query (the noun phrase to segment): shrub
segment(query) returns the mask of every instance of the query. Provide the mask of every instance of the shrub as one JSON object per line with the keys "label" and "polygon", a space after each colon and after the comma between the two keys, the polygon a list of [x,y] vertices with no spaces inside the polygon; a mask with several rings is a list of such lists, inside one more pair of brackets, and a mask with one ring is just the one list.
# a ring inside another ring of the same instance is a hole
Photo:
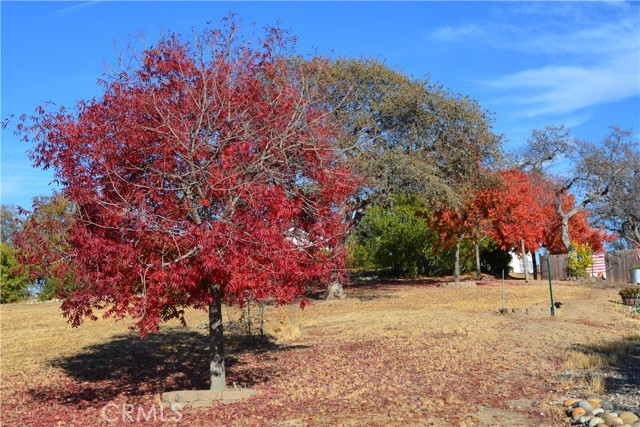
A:
{"label": "shrub", "polygon": [[588,269],[592,266],[592,250],[588,243],[579,244],[574,242],[572,245],[575,249],[568,254],[568,272],[571,277],[586,277]]}
{"label": "shrub", "polygon": [[28,298],[29,294],[27,289],[29,285],[28,277],[16,259],[15,254],[15,250],[5,243],[3,241],[0,245],[0,256],[1,260],[0,267],[0,303],[8,303],[20,301]]}
{"label": "shrub", "polygon": [[640,296],[640,286],[628,286],[630,287],[626,287],[619,291],[619,295],[624,299],[629,299],[636,298],[639,294]]}
{"label": "shrub", "polygon": [[[436,247],[440,237],[428,224],[428,212],[421,202],[410,194],[395,194],[393,198],[393,205],[386,207],[375,205],[368,207],[362,219],[350,237],[348,243],[350,266],[360,271],[375,271],[377,275],[395,276],[436,275],[452,274],[454,266],[454,248],[446,248]],[[461,272],[473,269],[473,246],[466,239],[461,246]]]}
{"label": "shrub", "polygon": [[435,237],[424,220],[415,215],[420,209],[419,205],[396,195],[395,204],[389,208],[374,206],[368,208],[356,231],[352,236],[349,246],[352,267],[368,269],[382,269],[393,275],[406,275],[410,276],[418,274],[419,266],[425,254],[425,245]]}

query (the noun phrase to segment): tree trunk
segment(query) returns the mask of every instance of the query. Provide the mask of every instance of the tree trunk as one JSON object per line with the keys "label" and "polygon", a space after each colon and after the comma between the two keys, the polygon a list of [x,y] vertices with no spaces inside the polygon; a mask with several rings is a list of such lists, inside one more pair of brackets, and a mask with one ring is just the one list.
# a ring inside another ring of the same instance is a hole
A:
{"label": "tree trunk", "polygon": [[476,268],[477,275],[476,277],[478,281],[482,278],[481,269],[480,254],[479,243],[480,242],[476,241],[474,242],[475,248]]}
{"label": "tree trunk", "polygon": [[342,299],[346,298],[343,287],[342,283],[338,280],[333,280],[335,281],[330,282],[328,286],[326,295],[325,300]]}
{"label": "tree trunk", "polygon": [[455,260],[454,275],[454,279],[455,283],[459,283],[460,281],[460,242],[459,240],[456,244]]}
{"label": "tree trunk", "polygon": [[536,253],[535,251],[531,253],[532,257],[533,269],[533,274],[534,280],[538,280],[537,263],[536,257]]}
{"label": "tree trunk", "polygon": [[251,336],[252,336],[252,332],[251,327],[252,326],[251,321],[252,323],[251,314],[251,302],[250,298],[247,298],[247,309],[248,329],[248,335]]}
{"label": "tree trunk", "polygon": [[570,238],[568,220],[569,222],[569,217],[568,217],[564,215],[562,216],[561,225],[562,223],[561,230],[561,237],[563,245],[567,248],[567,253],[572,253],[573,249]]}
{"label": "tree trunk", "polygon": [[259,306],[260,312],[260,335],[263,336],[264,336],[264,307],[265,305],[263,301],[261,301]]}
{"label": "tree trunk", "polygon": [[561,240],[567,251],[567,253],[571,253],[573,249],[571,242],[569,230],[569,219],[579,211],[579,206],[574,207],[569,213],[565,213],[562,206],[562,192],[557,192],[557,211],[561,218]]}
{"label": "tree trunk", "polygon": [[222,311],[221,307],[222,303],[222,292],[219,285],[211,285],[210,289],[211,295],[214,299],[209,305],[209,334],[210,356],[210,390],[223,390],[226,386],[226,379],[224,361],[224,341],[223,330]]}
{"label": "tree trunk", "polygon": [[529,279],[528,266],[526,253],[525,248],[525,244],[523,239],[521,239],[521,249],[523,261],[523,266],[525,279],[525,283],[529,283]]}

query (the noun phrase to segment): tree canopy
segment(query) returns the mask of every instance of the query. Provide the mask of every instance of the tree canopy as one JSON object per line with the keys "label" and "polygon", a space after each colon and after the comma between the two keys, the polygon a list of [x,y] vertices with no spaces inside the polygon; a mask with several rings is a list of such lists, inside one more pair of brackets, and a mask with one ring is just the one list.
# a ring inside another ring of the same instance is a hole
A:
{"label": "tree canopy", "polygon": [[13,239],[16,233],[21,229],[24,218],[20,213],[17,207],[12,205],[3,205],[0,206],[0,226],[1,242],[11,245],[13,244]]}
{"label": "tree canopy", "polygon": [[63,195],[76,209],[76,219],[67,232],[68,255],[73,262],[49,263],[63,277],[72,264],[76,285],[64,295],[63,312],[75,326],[85,317],[95,318],[94,309],[105,309],[105,316],[132,316],[142,334],[157,330],[160,321],[182,316],[184,307],[210,309],[211,388],[224,388],[224,370],[221,301],[269,298],[284,304],[301,296],[307,286],[325,282],[343,266],[343,206],[355,183],[332,145],[338,136],[334,124],[304,70],[292,60],[292,42],[281,30],[269,28],[260,43],[249,43],[237,35],[237,24],[232,18],[223,29],[208,29],[189,40],[169,33],[130,62],[139,66],[120,70],[102,81],[103,95],[78,102],[74,109],[51,111],[41,107],[18,128],[26,140],[36,145],[31,155],[35,166],[53,169]]}
{"label": "tree canopy", "polygon": [[490,114],[471,98],[456,94],[437,84],[413,78],[374,59],[342,59],[337,60],[317,59],[312,64],[321,70],[319,83],[325,93],[334,119],[340,126],[339,144],[351,167],[363,177],[361,188],[357,194],[356,207],[361,214],[368,204],[392,205],[394,194],[403,193],[418,194],[431,208],[462,203],[458,190],[479,175],[479,170],[498,156],[500,151],[500,137],[491,132],[492,120]]}
{"label": "tree canopy", "polygon": [[596,224],[601,226],[627,242],[627,247],[640,246],[640,147],[630,131],[621,129],[617,127],[612,127],[611,132],[601,143],[618,146],[619,152],[617,156],[598,158],[606,155],[601,148],[598,156],[586,166],[597,170],[595,171],[611,169],[615,171],[611,178],[611,182],[607,192],[599,199],[594,201],[591,211],[591,216]]}
{"label": "tree canopy", "polygon": [[[29,212],[20,231],[16,234],[15,241],[20,250],[17,254],[17,260],[23,265],[31,280],[35,282],[34,290],[40,300],[46,300],[65,294],[65,288],[70,291],[74,286],[74,274],[75,268],[68,234],[76,220],[76,209],[70,202],[58,194],[57,196],[40,196],[33,199],[33,210]],[[57,264],[65,264],[64,267]]]}
{"label": "tree canopy", "polygon": [[[534,130],[528,142],[522,164],[526,169],[554,175],[556,200],[555,207],[561,219],[560,238],[567,252],[572,252],[572,237],[570,233],[569,222],[571,218],[590,207],[598,205],[603,213],[606,206],[610,207],[611,220],[607,220],[606,215],[601,217],[601,221],[633,238],[633,225],[621,226],[622,223],[633,224],[634,216],[624,211],[617,210],[609,202],[613,196],[623,206],[631,185],[637,185],[630,177],[635,175],[640,157],[630,131],[624,130],[616,126],[611,126],[607,135],[598,143],[573,137],[569,129],[563,126],[548,126],[541,130]],[[576,197],[575,202],[568,209],[565,201],[568,196]],[[614,226],[616,219],[620,227]]]}

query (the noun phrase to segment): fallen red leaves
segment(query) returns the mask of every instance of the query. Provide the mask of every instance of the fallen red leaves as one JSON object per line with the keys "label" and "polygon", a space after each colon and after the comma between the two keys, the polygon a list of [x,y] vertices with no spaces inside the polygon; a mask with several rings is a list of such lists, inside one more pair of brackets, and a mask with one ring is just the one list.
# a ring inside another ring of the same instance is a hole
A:
{"label": "fallen red leaves", "polygon": [[[356,426],[419,425],[490,425],[503,417],[535,425],[557,425],[553,414],[539,415],[557,395],[562,357],[544,347],[552,343],[558,343],[575,324],[572,317],[554,322],[555,332],[551,333],[547,319],[500,317],[485,307],[497,305],[500,289],[489,287],[463,291],[478,294],[474,305],[461,305],[450,298],[459,290],[403,286],[395,288],[388,286],[379,290],[372,288],[355,292],[364,292],[363,298],[331,303],[313,303],[300,318],[301,336],[295,339],[248,342],[235,336],[229,339],[228,384],[257,389],[259,394],[247,402],[183,411],[180,426],[256,426],[271,425],[294,426],[352,425]],[[3,426],[102,426],[125,425],[163,426],[177,424],[169,412],[162,420],[159,415],[159,394],[166,390],[206,388],[206,336],[192,330],[171,328],[145,341],[132,344],[130,335],[76,351],[76,355],[60,357],[22,371],[3,374],[1,390]],[[123,405],[142,407],[145,415],[156,405],[155,418],[130,421],[121,414]],[[562,300],[570,303],[572,297],[565,293]],[[107,417],[101,412],[108,405]],[[547,291],[540,286],[540,295]]]}

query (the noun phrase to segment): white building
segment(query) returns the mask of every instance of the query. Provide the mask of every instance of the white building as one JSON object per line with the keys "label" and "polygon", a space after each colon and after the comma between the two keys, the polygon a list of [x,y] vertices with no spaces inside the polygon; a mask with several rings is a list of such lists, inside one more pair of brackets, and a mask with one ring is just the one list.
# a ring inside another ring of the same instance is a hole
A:
{"label": "white building", "polygon": [[[511,257],[511,261],[509,265],[510,271],[517,274],[524,274],[524,264],[521,255],[514,252],[510,252]],[[533,262],[531,253],[526,253],[526,259],[527,269],[530,274],[533,274]]]}

